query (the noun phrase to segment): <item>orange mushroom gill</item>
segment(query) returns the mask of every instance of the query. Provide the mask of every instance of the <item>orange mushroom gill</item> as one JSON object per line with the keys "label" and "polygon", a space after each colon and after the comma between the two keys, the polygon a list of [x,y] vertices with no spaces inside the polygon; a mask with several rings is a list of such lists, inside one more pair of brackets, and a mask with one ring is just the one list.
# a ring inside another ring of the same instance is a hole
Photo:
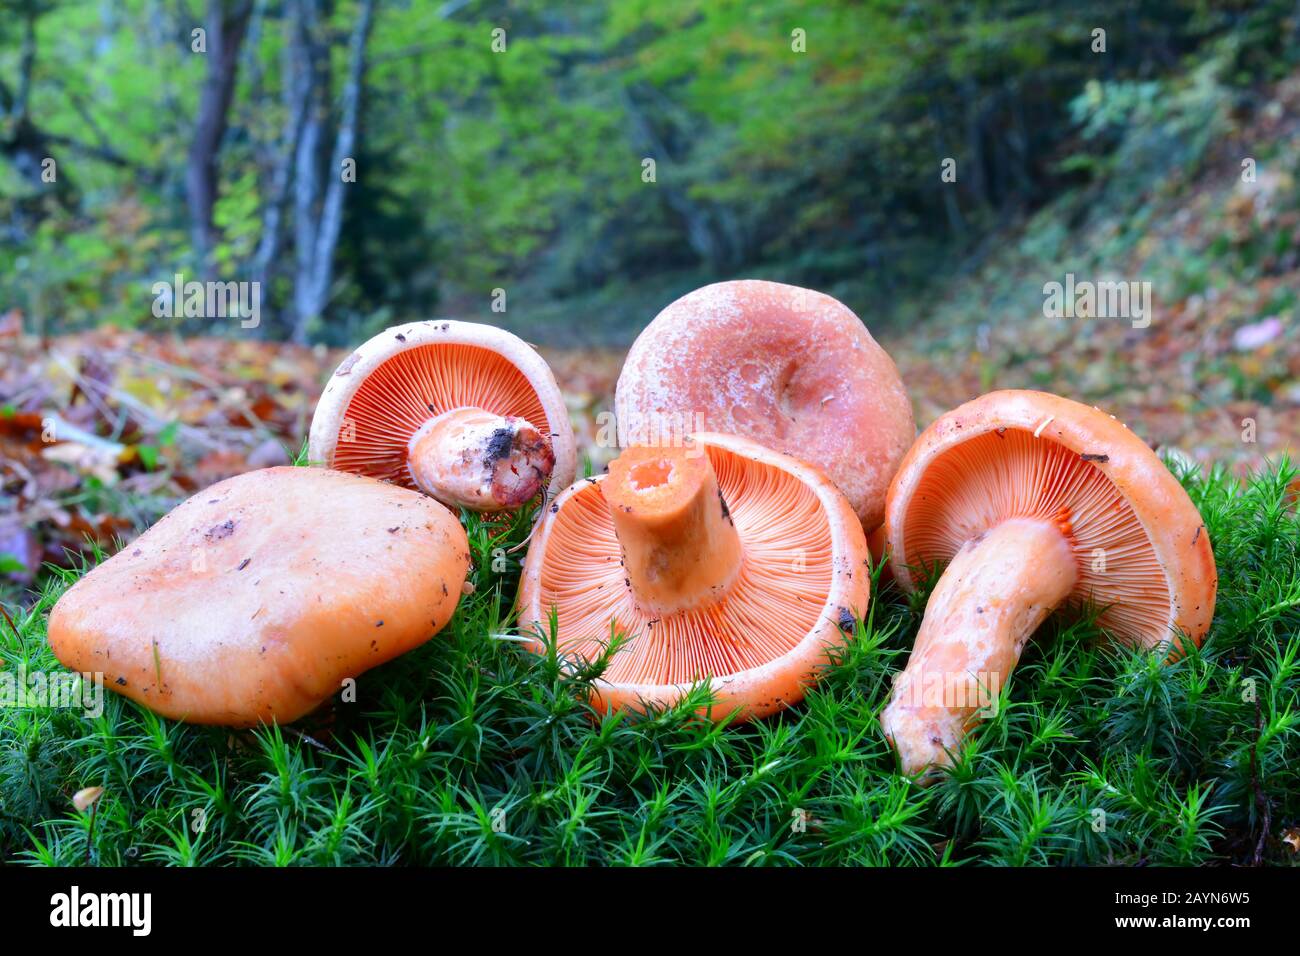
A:
{"label": "orange mushroom gill", "polygon": [[1098,623],[1123,636],[1161,630],[1168,618],[1170,599],[1165,573],[1132,506],[1118,488],[1094,463],[1061,445],[1020,429],[1004,428],[956,445],[932,462],[913,493],[906,519],[910,552],[934,560],[951,560],[962,547],[1010,516],[1036,520],[1054,531],[1067,546],[1076,581],[1072,590],[1095,601],[1102,609]]}
{"label": "orange mushroom gill", "polygon": [[513,334],[487,325],[436,320],[387,329],[364,344],[337,368],[323,393],[311,426],[311,459],[332,468],[383,480],[421,491],[447,505],[491,513],[515,510],[544,491],[557,492],[572,480],[577,459],[572,430],[555,378],[539,355]]}
{"label": "orange mushroom gill", "polygon": [[426,346],[401,353],[377,369],[355,393],[344,414],[352,429],[349,441],[340,442],[334,462],[336,468],[386,480],[422,491],[450,506],[490,511],[512,508],[533,499],[549,477],[556,458],[533,421],[547,421],[536,393],[526,378],[512,363],[491,351],[471,346]]}
{"label": "orange mushroom gill", "polygon": [[1180,654],[1186,640],[1200,643],[1212,616],[1217,578],[1200,517],[1184,490],[1149,448],[1110,415],[1057,396],[1032,391],[1000,391],[985,395],[942,416],[923,433],[905,459],[888,492],[886,529],[895,578],[910,591],[929,567],[948,564],[932,591],[906,669],[898,675],[881,723],[906,772],[931,782],[998,696],[1036,629],[1058,606],[1092,604],[1105,635],[1170,656]]}
{"label": "orange mushroom gill", "polygon": [[632,639],[613,658],[596,691],[605,708],[671,702],[697,681],[712,680],[718,718],[739,710],[744,718],[763,716],[797,701],[825,658],[826,646],[841,643],[870,598],[865,537],[849,503],[820,472],[736,436],[698,436],[695,448],[632,448],[611,463],[608,476],[577,483],[555,502],[530,550],[520,594],[521,629],[545,628],[555,609],[560,650],[567,655],[596,658],[614,630]]}

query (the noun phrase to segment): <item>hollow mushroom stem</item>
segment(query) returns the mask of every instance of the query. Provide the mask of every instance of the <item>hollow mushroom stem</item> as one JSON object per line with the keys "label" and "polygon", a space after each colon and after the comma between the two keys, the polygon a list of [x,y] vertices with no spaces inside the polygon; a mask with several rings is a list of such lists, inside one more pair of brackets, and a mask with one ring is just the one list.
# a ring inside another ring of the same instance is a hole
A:
{"label": "hollow mushroom stem", "polygon": [[419,489],[444,504],[485,513],[513,509],[533,499],[548,480],[556,461],[551,445],[535,426],[523,418],[498,415],[476,407],[460,407],[433,417],[412,436],[408,446],[408,471]]}
{"label": "hollow mushroom stem", "polygon": [[1057,520],[1010,518],[968,542],[957,552],[932,592],[906,669],[896,678],[890,703],[881,715],[882,728],[897,749],[905,774],[915,774],[930,769],[924,780],[935,778],[934,768],[952,763],[947,751],[955,751],[967,730],[979,721],[980,711],[996,702],[1025,645],[1038,626],[1071,593],[1079,574],[1069,537],[1068,517]]}
{"label": "hollow mushroom stem", "polygon": [[740,540],[707,455],[700,448],[630,448],[610,464],[608,478],[601,484],[622,552],[627,582],[640,609],[653,614],[671,614],[722,599],[739,572],[742,556]]}

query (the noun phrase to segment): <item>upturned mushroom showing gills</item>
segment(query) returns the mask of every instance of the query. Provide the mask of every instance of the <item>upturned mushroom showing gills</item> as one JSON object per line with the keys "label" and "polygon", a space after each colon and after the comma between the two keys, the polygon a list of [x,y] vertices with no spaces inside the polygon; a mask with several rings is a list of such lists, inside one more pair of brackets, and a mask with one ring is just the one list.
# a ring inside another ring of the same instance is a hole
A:
{"label": "upturned mushroom showing gills", "polygon": [[870,583],[865,535],[848,501],[819,470],[741,437],[698,433],[689,447],[629,447],[609,465],[608,475],[581,480],[558,496],[538,528],[524,567],[519,599],[519,628],[526,636],[549,636],[554,610],[558,650],[565,655],[594,659],[615,632],[629,638],[593,689],[598,710],[670,705],[696,683],[708,679],[714,700],[711,717],[745,719],[767,716],[800,700],[833,646],[842,645],[869,603]]}
{"label": "upturned mushroom showing gills", "polygon": [[314,463],[418,489],[451,507],[492,513],[513,511],[546,490],[552,495],[572,482],[576,469],[576,445],[564,401],[549,366],[531,347],[509,332],[488,325],[438,320],[393,327],[371,338],[340,364],[323,390],[310,430],[309,457]]}
{"label": "upturned mushroom showing gills", "polygon": [[93,569],[64,594],[51,612],[47,637],[59,661],[76,672],[103,672],[105,686],[167,717],[198,723],[243,727],[298,719],[341,690],[342,682],[421,645],[445,626],[456,608],[470,561],[466,533],[451,511],[422,494],[356,476],[322,469],[279,467],[244,474],[214,485],[183,502],[116,555]]}
{"label": "upturned mushroom showing gills", "polygon": [[769,281],[741,280],[704,286],[671,303],[643,330],[631,348],[616,387],[616,414],[622,445],[662,445],[696,431],[738,434],[823,469],[845,494],[867,532],[881,525],[887,486],[916,434],[911,404],[894,363],[852,311],[832,297],[810,290]]}
{"label": "upturned mushroom showing gills", "polygon": [[1101,611],[1097,623],[1111,637],[1170,656],[1180,655],[1187,640],[1199,645],[1212,620],[1217,581],[1214,559],[1199,513],[1181,486],[1145,443],[1109,414],[1057,396],[1033,391],[994,391],[940,417],[918,438],[890,487],[886,525],[895,579],[911,591],[923,568],[948,563],[931,594],[906,669],[896,677],[891,700],[881,717],[884,731],[897,748],[904,771],[933,781],[987,705],[995,701],[1035,629],[1060,605],[1089,602]]}

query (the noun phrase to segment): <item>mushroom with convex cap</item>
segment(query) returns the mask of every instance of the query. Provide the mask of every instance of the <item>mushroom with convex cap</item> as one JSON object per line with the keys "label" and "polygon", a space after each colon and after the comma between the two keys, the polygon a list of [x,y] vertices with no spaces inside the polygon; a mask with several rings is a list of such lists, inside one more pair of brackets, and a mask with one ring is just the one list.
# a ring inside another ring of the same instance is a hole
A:
{"label": "mushroom with convex cap", "polygon": [[740,280],[707,285],[672,302],[642,331],[631,348],[616,387],[616,415],[623,444],[662,445],[699,430],[740,435],[813,464],[826,473],[845,494],[867,532],[881,525],[887,486],[916,434],[911,403],[894,362],[851,309],[824,293],[770,281]]}
{"label": "mushroom with convex cap", "polygon": [[47,636],[57,658],[72,671],[104,673],[105,686],[166,717],[197,723],[243,727],[298,719],[339,691],[344,681],[425,643],[448,623],[461,595],[470,561],[467,535],[452,512],[425,495],[354,475],[325,469],[278,467],[243,474],[214,485],[184,501],[117,554],[92,570],[63,595],[51,612]]}
{"label": "mushroom with convex cap", "polygon": [[943,415],[923,432],[905,459],[889,490],[886,526],[895,578],[910,591],[929,566],[948,563],[930,596],[906,669],[896,677],[891,699],[880,720],[906,771],[932,781],[987,705],[996,699],[1033,632],[1058,606],[1087,601],[1101,609],[1098,624],[1115,638],[1177,657],[1188,641],[1198,645],[1210,627],[1218,577],[1202,518],[1180,484],[1145,443],[1112,416],[1080,403],[1042,392],[1009,390],[989,393]]}
{"label": "mushroom with convex cap", "polygon": [[446,505],[481,512],[513,511],[547,490],[550,497],[571,483],[576,473],[576,444],[565,404],[551,370],[537,352],[513,334],[490,325],[436,319],[390,328],[369,339],[338,366],[321,394],[310,429],[309,458],[315,463],[421,490]]}
{"label": "mushroom with convex cap", "polygon": [[554,613],[560,654],[595,659],[615,631],[630,639],[594,686],[594,703],[603,710],[674,704],[696,683],[708,680],[715,702],[710,716],[743,720],[768,715],[799,701],[833,649],[843,644],[866,609],[870,595],[869,559],[864,532],[848,500],[820,470],[742,437],[700,433],[689,446],[626,448],[603,475],[581,480],[558,496],[541,521],[525,562],[518,601],[520,632],[535,637],[530,648],[541,653]]}

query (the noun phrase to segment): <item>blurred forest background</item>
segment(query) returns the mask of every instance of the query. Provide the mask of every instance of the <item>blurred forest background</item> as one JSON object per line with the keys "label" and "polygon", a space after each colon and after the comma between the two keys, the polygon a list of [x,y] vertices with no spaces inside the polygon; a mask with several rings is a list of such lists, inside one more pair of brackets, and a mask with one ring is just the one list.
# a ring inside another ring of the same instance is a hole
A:
{"label": "blurred forest background", "polygon": [[[674,297],[707,282],[748,275],[812,286],[844,299],[897,359],[921,423],[992,387],[1041,387],[1104,406],[1170,453],[1249,466],[1300,441],[1300,341],[1294,317],[1300,280],[1300,0],[1177,0],[788,2],[784,0],[628,0],[567,4],[507,0],[0,0],[0,571],[28,581],[41,562],[148,522],[182,494],[238,471],[287,460],[300,446],[321,382],[347,347],[398,321],[445,316],[503,324],[544,348],[588,440],[632,336]],[[1151,325],[1043,316],[1043,285],[1066,274],[1153,282],[1157,310]],[[245,329],[237,318],[156,318],[153,286],[184,278],[261,283],[260,325]]]}
{"label": "blurred forest background", "polygon": [[[1256,86],[1285,74],[1297,52],[1297,3],[1196,0],[1029,3],[1004,0],[792,3],[781,0],[628,0],[585,3],[356,0],[7,0],[0,27],[1,303],[22,309],[31,329],[43,333],[101,324],[153,326],[151,284],[173,276],[264,282],[262,337],[347,344],[408,317],[489,312],[493,288],[507,290],[506,324],[553,344],[623,344],[668,300],[702,282],[757,273],[839,293],[872,324],[895,317],[894,301],[953,274],[998,229],[1122,163],[1129,188],[1195,158],[1213,129],[1196,114],[1186,128],[1150,126],[1177,110],[1158,83],[1199,63],[1214,64],[1197,93],[1239,110],[1254,105]],[[1128,130],[1141,120],[1150,139],[1132,155],[1114,155]],[[184,332],[240,333],[222,321],[189,323]],[[954,189],[940,182],[941,159],[957,160]],[[655,182],[644,182],[643,159],[655,159]],[[1104,53],[1094,50],[1093,29],[1106,29]],[[42,177],[46,157],[56,160],[56,181]],[[343,181],[346,159],[355,160],[355,182]]]}

